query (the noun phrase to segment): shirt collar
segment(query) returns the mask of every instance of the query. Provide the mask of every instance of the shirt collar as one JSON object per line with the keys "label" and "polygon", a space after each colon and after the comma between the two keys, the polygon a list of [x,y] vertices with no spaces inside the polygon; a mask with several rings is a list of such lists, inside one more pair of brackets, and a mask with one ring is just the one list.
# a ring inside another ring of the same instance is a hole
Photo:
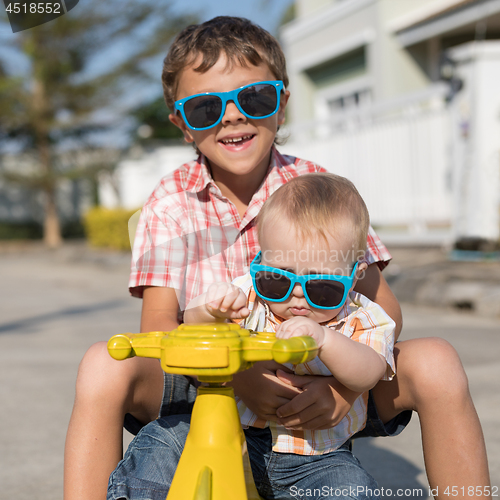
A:
{"label": "shirt collar", "polygon": [[273,145],[271,152],[271,159],[267,173],[261,186],[254,196],[254,199],[259,199],[263,203],[271,194],[284,184],[298,175],[296,169],[294,162],[289,160],[294,160],[294,158],[283,156]]}
{"label": "shirt collar", "polygon": [[[262,201],[262,202],[274,191],[273,187],[276,183],[276,176],[281,177],[288,164],[284,157],[273,146],[271,150],[271,160],[266,175],[262,184],[253,197]],[[211,174],[206,157],[201,153],[194,163],[193,168],[190,168],[187,178],[187,184],[186,191],[195,192],[202,192],[209,184],[216,186]]]}
{"label": "shirt collar", "polygon": [[193,193],[197,193],[202,191],[210,185],[217,187],[211,175],[207,160],[204,155],[200,154],[188,172],[186,186],[185,190]]}

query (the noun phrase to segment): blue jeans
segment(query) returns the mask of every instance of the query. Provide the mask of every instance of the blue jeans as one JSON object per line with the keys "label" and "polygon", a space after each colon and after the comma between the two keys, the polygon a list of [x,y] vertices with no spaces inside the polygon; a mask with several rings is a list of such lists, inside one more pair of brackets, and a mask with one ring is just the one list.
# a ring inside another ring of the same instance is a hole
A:
{"label": "blue jeans", "polygon": [[247,444],[254,480],[259,493],[265,499],[287,499],[294,498],[302,500],[311,499],[356,499],[360,500],[373,499],[379,499],[377,482],[362,467],[359,460],[350,452],[349,441],[335,451],[327,454],[310,456],[273,452],[271,432],[268,428],[264,429],[250,428],[245,431]]}
{"label": "blue jeans", "polygon": [[[352,454],[347,443],[337,450],[324,455],[306,456],[273,452],[271,434],[269,429],[250,428],[245,431],[250,461],[255,482],[260,495],[267,499],[332,499],[341,500],[354,498],[360,500],[377,498],[377,483],[361,466],[359,462]],[[167,417],[163,417],[145,426],[131,443],[123,459],[110,477],[107,500],[116,500],[122,498],[129,500],[165,500],[185,443],[190,423],[190,415],[173,415]]]}

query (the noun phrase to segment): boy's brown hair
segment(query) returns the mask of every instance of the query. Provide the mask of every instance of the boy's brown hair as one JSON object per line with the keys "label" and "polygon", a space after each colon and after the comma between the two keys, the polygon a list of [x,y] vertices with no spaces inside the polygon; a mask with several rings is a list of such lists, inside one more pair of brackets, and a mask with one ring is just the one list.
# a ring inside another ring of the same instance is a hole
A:
{"label": "boy's brown hair", "polygon": [[326,241],[328,235],[334,236],[337,231],[348,231],[352,238],[354,260],[362,258],[366,250],[369,225],[369,216],[367,208],[362,198],[352,182],[345,178],[331,173],[318,173],[300,175],[282,186],[267,199],[257,217],[258,235],[259,241],[262,241],[262,235],[266,225],[271,222],[292,225],[297,232],[298,237],[303,241],[320,237]]}
{"label": "boy's brown hair", "polygon": [[193,63],[200,54],[203,61],[193,70],[203,73],[207,71],[218,62],[221,53],[225,54],[229,65],[239,64],[243,66],[266,64],[278,80],[282,80],[286,89],[288,85],[285,57],[279,44],[273,36],[261,27],[244,18],[224,16],[218,16],[202,24],[188,26],[174,40],[164,61],[162,76],[162,82],[165,101],[169,109],[173,111],[179,77],[182,70]]}

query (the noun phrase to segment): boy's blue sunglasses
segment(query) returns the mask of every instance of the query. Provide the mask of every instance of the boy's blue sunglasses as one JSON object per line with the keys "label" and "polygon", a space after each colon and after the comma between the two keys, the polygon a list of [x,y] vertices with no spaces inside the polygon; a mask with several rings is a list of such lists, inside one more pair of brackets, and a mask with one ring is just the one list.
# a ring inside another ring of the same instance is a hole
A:
{"label": "boy's blue sunglasses", "polygon": [[283,81],[263,81],[250,84],[228,92],[212,92],[197,94],[175,101],[174,109],[180,112],[186,125],[193,130],[205,130],[213,127],[220,123],[224,115],[228,101],[234,102],[241,113],[250,119],[263,119],[271,116],[278,111],[280,102],[280,94],[284,86]]}
{"label": "boy's blue sunglasses", "polygon": [[256,294],[265,301],[276,302],[282,302],[288,299],[296,283],[300,283],[307,301],[312,307],[320,309],[337,309],[344,305],[355,279],[358,262],[356,262],[350,276],[316,274],[306,275],[299,275],[277,268],[261,265],[261,253],[260,251],[250,265],[250,272]]}

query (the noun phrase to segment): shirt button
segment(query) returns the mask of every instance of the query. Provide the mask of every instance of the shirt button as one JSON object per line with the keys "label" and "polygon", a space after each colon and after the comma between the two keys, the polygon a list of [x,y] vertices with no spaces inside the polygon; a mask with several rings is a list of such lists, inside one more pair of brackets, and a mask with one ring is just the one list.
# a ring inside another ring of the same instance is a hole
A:
{"label": "shirt button", "polygon": [[229,222],[232,221],[232,215],[230,213],[226,213],[223,218],[224,223],[225,222]]}

